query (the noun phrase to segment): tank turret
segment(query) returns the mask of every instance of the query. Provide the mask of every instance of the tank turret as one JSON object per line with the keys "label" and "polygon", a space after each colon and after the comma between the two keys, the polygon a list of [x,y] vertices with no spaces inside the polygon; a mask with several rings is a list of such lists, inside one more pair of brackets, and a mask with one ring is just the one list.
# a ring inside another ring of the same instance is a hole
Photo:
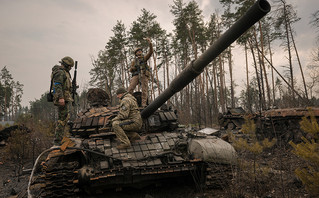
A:
{"label": "tank turret", "polygon": [[269,3],[265,0],[259,0],[233,25],[217,40],[197,59],[191,62],[175,79],[171,82],[169,87],[162,93],[140,113],[144,119],[148,117],[152,114],[162,105],[176,93],[180,91],[199,75],[200,75],[206,66],[211,62],[238,38],[253,25],[269,12],[271,8]]}

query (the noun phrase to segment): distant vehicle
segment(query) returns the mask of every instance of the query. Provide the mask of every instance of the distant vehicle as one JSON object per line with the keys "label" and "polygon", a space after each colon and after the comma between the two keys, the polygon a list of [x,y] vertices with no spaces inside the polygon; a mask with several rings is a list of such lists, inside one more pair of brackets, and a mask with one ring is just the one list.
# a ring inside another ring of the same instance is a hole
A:
{"label": "distant vehicle", "polygon": [[27,133],[30,133],[31,132],[30,129],[29,129],[23,125],[15,125],[7,127],[2,130],[0,130],[0,146],[5,146],[6,144],[7,139],[10,137],[11,137],[11,132],[18,130],[23,131]]}
{"label": "distant vehicle", "polygon": [[227,108],[227,109],[226,113],[222,114],[220,113],[218,117],[218,122],[220,126],[221,127],[225,129],[230,129],[228,130],[237,129],[241,129],[241,128],[245,121],[245,115],[247,115],[246,111],[241,107],[237,107],[235,108]]}
{"label": "distant vehicle", "polygon": [[299,107],[300,108],[295,108],[273,109],[267,110],[262,112],[261,115],[256,116],[257,134],[261,139],[265,137],[270,138],[270,139],[275,138],[284,142],[287,143],[290,141],[299,142],[302,136],[306,136],[305,132],[300,129],[300,122],[303,117],[310,117],[310,110],[318,121],[319,117],[319,107],[307,107],[303,108]]}
{"label": "distant vehicle", "polygon": [[274,109],[265,110],[260,113],[246,113],[245,110],[240,107],[235,108],[229,108],[226,113],[220,114],[218,119],[220,127],[231,130],[234,129],[241,129],[243,124],[245,124],[245,116],[249,116],[250,119],[253,119],[256,125],[256,134],[259,139],[270,138],[270,139],[275,138],[282,142],[287,143],[290,141],[299,142],[301,137],[307,135],[301,130],[300,126],[300,122],[302,119],[302,117],[308,117],[311,111],[318,121],[319,119],[319,108],[317,107],[294,108]]}

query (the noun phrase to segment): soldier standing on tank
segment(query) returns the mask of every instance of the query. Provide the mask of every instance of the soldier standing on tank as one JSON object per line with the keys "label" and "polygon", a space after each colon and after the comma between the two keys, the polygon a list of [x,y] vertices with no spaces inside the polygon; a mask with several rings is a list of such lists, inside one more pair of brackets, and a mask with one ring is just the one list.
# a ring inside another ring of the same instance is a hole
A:
{"label": "soldier standing on tank", "polygon": [[139,134],[136,132],[141,129],[142,125],[142,119],[138,107],[136,98],[125,90],[124,88],[119,88],[116,92],[117,96],[120,100],[120,104],[119,111],[118,115],[112,120],[112,126],[115,133],[118,139],[121,143],[116,147],[119,149],[123,149],[131,147],[131,142],[140,138]]}
{"label": "soldier standing on tank", "polygon": [[74,61],[71,57],[67,56],[63,58],[60,60],[61,65],[56,65],[52,68],[52,72],[51,77],[53,84],[53,101],[54,105],[58,107],[58,120],[56,124],[55,133],[54,145],[61,145],[61,143],[62,139],[65,134],[65,128],[70,117],[69,108],[70,104],[73,100],[71,96],[71,89],[72,83],[71,78],[70,71],[74,65]]}
{"label": "soldier standing on tank", "polygon": [[141,47],[134,49],[135,59],[132,61],[131,66],[129,71],[132,73],[132,76],[128,90],[128,92],[132,94],[138,83],[141,83],[142,89],[142,106],[145,108],[148,95],[148,85],[149,79],[151,74],[150,67],[147,63],[148,59],[152,56],[153,50],[152,44],[150,38],[145,38],[145,40],[147,40],[149,44],[149,52],[144,56]]}

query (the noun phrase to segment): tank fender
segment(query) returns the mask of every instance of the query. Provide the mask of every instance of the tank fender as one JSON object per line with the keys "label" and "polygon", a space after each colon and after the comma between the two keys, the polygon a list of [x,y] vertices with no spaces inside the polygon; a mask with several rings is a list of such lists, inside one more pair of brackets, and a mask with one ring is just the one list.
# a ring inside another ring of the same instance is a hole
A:
{"label": "tank fender", "polygon": [[191,139],[189,142],[189,153],[191,153],[195,158],[200,159],[201,159],[206,162],[210,162],[226,164],[236,164],[237,162],[237,155],[235,150],[233,146],[227,142],[217,137],[213,136],[208,136],[207,138],[195,139]]}

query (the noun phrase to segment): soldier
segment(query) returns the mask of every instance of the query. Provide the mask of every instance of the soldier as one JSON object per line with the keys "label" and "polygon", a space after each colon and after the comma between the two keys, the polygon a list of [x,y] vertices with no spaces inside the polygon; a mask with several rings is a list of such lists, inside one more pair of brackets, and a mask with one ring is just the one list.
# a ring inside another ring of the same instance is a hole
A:
{"label": "soldier", "polygon": [[52,78],[53,84],[53,99],[54,105],[58,107],[58,119],[55,130],[55,134],[54,145],[61,145],[61,141],[64,135],[66,125],[70,117],[69,110],[69,105],[73,100],[71,96],[71,76],[69,72],[72,68],[74,65],[74,61],[71,57],[67,56],[63,58],[60,60],[61,65],[55,65],[52,69],[51,80]]}
{"label": "soldier", "polygon": [[128,90],[128,92],[132,94],[134,90],[138,83],[141,83],[142,89],[142,106],[145,108],[148,95],[148,82],[151,74],[150,69],[150,68],[147,64],[148,59],[150,58],[153,52],[153,49],[152,44],[150,38],[145,38],[145,40],[147,40],[149,44],[149,51],[144,57],[142,50],[142,48],[136,48],[134,52],[136,58],[132,61],[130,71],[132,74],[132,76]]}
{"label": "soldier", "polygon": [[133,141],[141,138],[137,132],[141,129],[142,125],[142,119],[138,107],[137,103],[136,98],[129,93],[123,88],[119,88],[116,92],[117,96],[120,100],[120,106],[118,115],[112,120],[112,126],[115,133],[118,139],[118,140],[122,143],[116,147],[119,149],[123,149],[131,147],[131,143],[130,140]]}

